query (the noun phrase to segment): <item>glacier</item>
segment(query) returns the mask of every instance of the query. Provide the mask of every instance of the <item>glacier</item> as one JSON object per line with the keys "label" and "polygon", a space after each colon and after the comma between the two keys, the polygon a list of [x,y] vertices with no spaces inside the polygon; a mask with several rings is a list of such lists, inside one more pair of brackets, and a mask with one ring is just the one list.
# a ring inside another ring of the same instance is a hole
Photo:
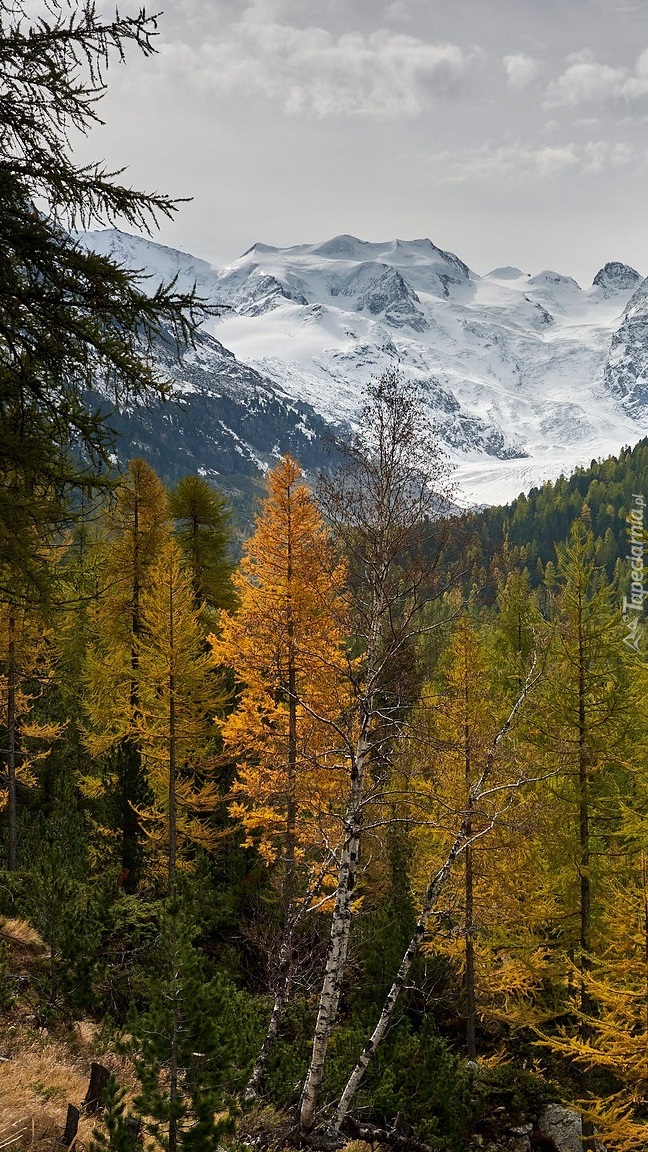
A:
{"label": "glacier", "polygon": [[[263,471],[283,450],[305,451],[314,465],[313,442],[328,429],[342,435],[354,426],[364,386],[387,369],[397,365],[403,376],[417,381],[441,441],[455,469],[457,501],[464,506],[505,503],[525,490],[637,441],[648,432],[648,282],[632,267],[612,260],[603,266],[586,289],[569,276],[549,269],[532,274],[507,265],[480,276],[455,255],[439,248],[429,239],[370,242],[345,234],[320,243],[280,248],[259,242],[225,268],[139,237],[108,229],[81,235],[81,242],[146,275],[145,287],[176,277],[179,289],[195,286],[205,301],[222,306],[221,316],[208,319],[198,353],[187,352],[179,365],[164,364],[186,406],[197,392],[202,424],[211,402],[228,400],[227,430],[238,457],[248,455],[251,470]],[[257,426],[254,446],[246,442],[244,431],[252,392],[275,398],[283,415],[274,424],[270,443]],[[192,465],[219,475],[215,462],[200,461],[200,439],[193,443]]]}

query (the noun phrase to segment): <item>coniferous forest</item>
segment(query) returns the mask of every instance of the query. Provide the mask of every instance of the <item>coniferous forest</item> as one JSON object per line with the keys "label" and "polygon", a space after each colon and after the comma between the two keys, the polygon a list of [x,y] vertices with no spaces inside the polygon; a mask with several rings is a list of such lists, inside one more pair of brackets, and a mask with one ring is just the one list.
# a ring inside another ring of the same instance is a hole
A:
{"label": "coniferous forest", "polygon": [[[205,310],[195,294],[144,290],[138,277],[79,246],[73,227],[121,218],[140,228],[177,207],[164,196],[136,193],[101,166],[75,165],[67,134],[92,126],[109,61],[132,47],[151,54],[156,23],[143,13],[104,25],[92,5],[70,10],[53,5],[39,22],[1,0],[0,544],[0,1148],[163,1149],[371,1149],[555,1148],[540,1118],[578,1115],[585,1148],[642,1149],[648,1140],[648,730],[643,613],[644,498],[648,485],[647,442],[497,508],[459,517],[452,509],[452,478],[416,388],[393,370],[368,386],[355,435],[316,481],[288,456],[278,459],[240,555],[225,498],[201,476],[185,476],[169,491],[143,458],[116,471],[109,424],[86,400],[99,389],[120,403],[143,402],[166,389],[156,367],[156,344],[189,341]],[[91,1062],[109,1074],[84,1097]],[[63,1131],[69,1104],[80,1127]]]}

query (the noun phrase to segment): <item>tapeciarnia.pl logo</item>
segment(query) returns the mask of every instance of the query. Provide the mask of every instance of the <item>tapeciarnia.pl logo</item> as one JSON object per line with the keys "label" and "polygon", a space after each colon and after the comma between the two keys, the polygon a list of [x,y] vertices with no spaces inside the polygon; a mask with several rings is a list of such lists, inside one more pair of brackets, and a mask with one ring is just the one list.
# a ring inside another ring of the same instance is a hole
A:
{"label": "tapeciarnia.pl logo", "polygon": [[645,537],[644,529],[645,497],[640,494],[633,494],[633,506],[627,517],[627,525],[629,552],[626,558],[629,562],[631,575],[630,594],[623,597],[623,617],[626,628],[624,643],[637,653],[641,652],[642,629],[645,598],[648,594],[644,584],[645,569],[644,565]]}

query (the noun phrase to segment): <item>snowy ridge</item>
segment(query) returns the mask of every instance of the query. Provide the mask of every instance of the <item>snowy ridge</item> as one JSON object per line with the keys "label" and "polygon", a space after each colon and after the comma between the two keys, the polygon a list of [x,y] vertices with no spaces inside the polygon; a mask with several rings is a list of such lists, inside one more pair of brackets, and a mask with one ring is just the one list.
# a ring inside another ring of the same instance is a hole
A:
{"label": "snowy ridge", "polygon": [[497,268],[483,277],[427,239],[371,243],[343,234],[324,243],[279,249],[259,242],[224,270],[146,240],[111,231],[87,234],[85,242],[150,275],[150,284],[177,276],[180,289],[194,284],[209,301],[228,305],[230,310],[206,326],[238,364],[252,369],[283,402],[300,403],[320,425],[352,425],[364,384],[397,363],[403,375],[418,381],[456,468],[460,495],[466,503],[500,503],[538,483],[637,440],[648,431],[648,284],[635,270],[617,262],[606,263],[587,290],[570,277],[547,269],[533,276],[511,267]]}

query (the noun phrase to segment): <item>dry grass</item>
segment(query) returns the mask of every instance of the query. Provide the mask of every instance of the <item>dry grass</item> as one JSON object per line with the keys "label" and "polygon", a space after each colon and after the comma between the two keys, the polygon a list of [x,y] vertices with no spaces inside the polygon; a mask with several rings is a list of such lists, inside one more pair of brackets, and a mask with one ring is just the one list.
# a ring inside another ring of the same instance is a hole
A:
{"label": "dry grass", "polygon": [[[54,1036],[43,1030],[36,1032],[15,1018],[6,1022],[0,1042],[0,1152],[8,1139],[12,1141],[6,1152],[17,1152],[21,1149],[28,1149],[32,1152],[53,1152],[64,1129],[68,1103],[81,1106],[87,1090],[91,1059],[98,1059],[112,1070],[121,1084],[129,1084],[130,1070],[125,1060],[110,1053],[98,1051],[95,1026],[90,1022],[84,1021],[62,1036]],[[87,1148],[97,1118],[81,1115],[76,1149]]]}
{"label": "dry grass", "polygon": [[25,920],[0,918],[0,938],[3,942],[20,950],[29,950],[39,952],[43,951],[45,946],[37,931]]}
{"label": "dry grass", "polygon": [[[3,1019],[0,1035],[0,1152],[19,1152],[27,1147],[32,1152],[54,1152],[64,1128],[68,1104],[81,1105],[87,1091],[91,1061],[96,1059],[113,1071],[119,1083],[129,1088],[132,1075],[127,1060],[105,1050],[98,1040],[96,1024],[88,1020],[53,1032],[36,1028],[26,1000]],[[28,976],[48,958],[47,950],[36,930],[25,920],[0,918],[0,942],[7,951],[12,974]],[[88,1145],[97,1118],[81,1115],[77,1145],[79,1152]]]}

